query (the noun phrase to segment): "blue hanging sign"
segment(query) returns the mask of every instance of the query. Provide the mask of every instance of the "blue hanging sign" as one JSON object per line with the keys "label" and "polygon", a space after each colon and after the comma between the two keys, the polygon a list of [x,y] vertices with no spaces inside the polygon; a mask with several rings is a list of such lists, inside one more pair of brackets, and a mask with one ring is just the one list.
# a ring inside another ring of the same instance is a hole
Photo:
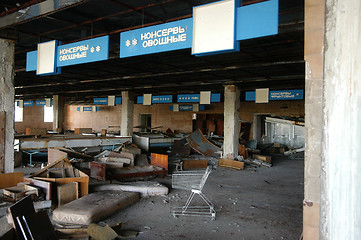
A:
{"label": "blue hanging sign", "polygon": [[108,98],[94,98],[93,100],[93,104],[98,105],[108,105]]}
{"label": "blue hanging sign", "polygon": [[64,45],[58,46],[57,51],[57,67],[61,67],[65,66],[74,65],[85,63],[107,60],[109,56],[109,36],[105,36],[96,38],[82,41],[68,44]]}
{"label": "blue hanging sign", "polygon": [[[54,60],[56,64],[55,67],[57,68],[71,65],[75,65],[79,64],[100,61],[109,59],[109,36],[104,36],[96,38],[68,44],[57,46],[55,49],[55,58]],[[33,71],[37,70],[38,51],[32,51],[27,53],[26,67],[26,71]]]}
{"label": "blue hanging sign", "polygon": [[278,0],[270,0],[237,8],[236,19],[236,40],[242,40],[273,35],[278,34],[278,20],[279,14],[278,12],[279,6]]}
{"label": "blue hanging sign", "polygon": [[[179,111],[193,111],[193,105],[179,105]],[[201,111],[205,110],[205,105],[199,105],[199,111]],[[172,111],[173,111],[173,105],[169,105],[169,110]]]}
{"label": "blue hanging sign", "polygon": [[26,107],[33,106],[34,104],[34,102],[32,101],[23,101],[23,106]]}
{"label": "blue hanging sign", "polygon": [[190,48],[192,47],[193,21],[192,17],[187,19],[177,21],[153,26],[134,30],[120,33],[120,58],[142,55],[176,50]]}
{"label": "blue hanging sign", "polygon": [[122,104],[122,97],[115,97],[115,105],[120,104],[118,105]]}
{"label": "blue hanging sign", "polygon": [[[179,103],[191,103],[189,102],[195,103],[199,103],[200,101],[200,94],[180,94],[179,96],[178,94],[177,101]],[[211,102],[220,102],[221,98],[221,94],[219,93],[212,93],[211,96]]]}
{"label": "blue hanging sign", "polygon": [[[270,91],[269,94],[269,100],[303,100],[304,98],[304,90],[298,89],[300,90],[280,90]],[[255,101],[255,92],[253,91],[249,91],[251,92],[246,92],[246,96],[245,100],[248,101]]]}
{"label": "blue hanging sign", "polygon": [[35,102],[35,106],[45,106],[46,104],[46,100],[38,100]]}
{"label": "blue hanging sign", "polygon": [[[157,96],[152,96],[152,104],[161,103],[172,103],[173,101],[173,96],[171,95],[161,95]],[[143,96],[138,96],[137,99],[137,104],[143,104]]]}

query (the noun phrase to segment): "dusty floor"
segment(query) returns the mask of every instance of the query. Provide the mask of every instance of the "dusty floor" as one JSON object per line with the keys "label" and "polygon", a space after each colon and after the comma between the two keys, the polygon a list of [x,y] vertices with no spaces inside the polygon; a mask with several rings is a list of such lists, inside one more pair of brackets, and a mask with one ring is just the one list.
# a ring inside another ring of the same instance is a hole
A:
{"label": "dusty floor", "polygon": [[[191,217],[181,216],[176,219],[170,214],[170,206],[183,206],[190,192],[176,189],[170,190],[169,196],[163,196],[144,198],[128,208],[117,213],[102,222],[112,225],[120,221],[123,222],[123,228],[137,230],[141,232],[136,239],[140,240],[145,239],[240,239],[248,240],[279,239],[298,240],[302,231],[303,170],[304,164],[303,160],[290,159],[283,157],[273,157],[274,166],[270,168],[259,167],[254,171],[241,171],[219,168],[210,175],[203,191],[215,206],[217,213],[215,221],[204,217]],[[171,186],[171,176],[163,179],[155,179],[167,186]]]}

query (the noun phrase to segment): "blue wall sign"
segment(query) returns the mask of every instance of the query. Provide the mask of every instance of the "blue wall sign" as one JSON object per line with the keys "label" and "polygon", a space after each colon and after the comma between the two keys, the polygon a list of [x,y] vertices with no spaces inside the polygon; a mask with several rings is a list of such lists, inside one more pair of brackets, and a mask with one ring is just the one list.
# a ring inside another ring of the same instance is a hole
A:
{"label": "blue wall sign", "polygon": [[120,58],[155,53],[163,52],[182,49],[191,48],[192,44],[193,24],[192,18],[177,21],[153,26],[134,30],[120,33]]}
{"label": "blue wall sign", "polygon": [[[105,36],[97,38],[91,39],[59,46],[57,47],[55,56],[56,58],[56,67],[62,67],[66,66],[92,62],[98,61],[107,60],[109,56],[109,36]],[[26,67],[26,71],[35,71],[37,68],[37,51],[32,51],[27,53]]]}
{"label": "blue wall sign", "polygon": [[[180,94],[179,96],[178,94],[177,101],[179,103],[199,103],[200,101],[200,94]],[[221,94],[219,93],[212,93],[211,96],[211,102],[220,102],[221,98]]]}
{"label": "blue wall sign", "polygon": [[[152,104],[161,103],[172,103],[173,101],[173,96],[171,95],[161,95],[157,96],[152,96]],[[143,104],[143,96],[138,96],[137,99],[137,104]]]}
{"label": "blue wall sign", "polygon": [[[179,111],[193,111],[193,105],[179,105]],[[201,111],[205,110],[205,105],[199,105],[199,111]],[[169,108],[170,111],[173,111],[173,105],[170,105]]]}
{"label": "blue wall sign", "polygon": [[[280,90],[270,91],[269,94],[269,100],[303,100],[304,98],[304,90],[299,90],[301,89],[297,90]],[[253,91],[249,91],[251,92],[246,92],[246,101],[255,101],[255,92]]]}

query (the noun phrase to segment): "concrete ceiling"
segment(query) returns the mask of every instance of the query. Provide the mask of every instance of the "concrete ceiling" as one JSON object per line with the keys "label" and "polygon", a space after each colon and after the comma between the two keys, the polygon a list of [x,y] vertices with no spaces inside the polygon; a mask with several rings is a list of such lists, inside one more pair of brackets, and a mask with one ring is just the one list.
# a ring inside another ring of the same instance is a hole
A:
{"label": "concrete ceiling", "polygon": [[[16,99],[32,100],[50,97],[55,94],[65,95],[68,103],[90,103],[94,97],[102,97],[110,95],[119,95],[122,90],[131,90],[140,95],[144,93],[163,94],[194,93],[203,90],[211,90],[215,92],[223,92],[223,84],[236,84],[243,90],[252,90],[256,88],[267,87],[271,89],[287,89],[304,88],[304,0],[279,0],[280,11],[279,16],[279,34],[273,36],[241,41],[239,52],[200,57],[191,56],[190,49],[119,59],[119,36],[120,32],[191,17],[193,6],[214,2],[209,0],[121,0],[57,0],[59,8],[31,19],[18,22],[14,21],[0,28],[0,37],[16,40],[15,74]],[[33,72],[26,72],[26,52],[36,50],[37,43],[56,39],[65,44],[105,35],[110,35],[110,58],[106,61],[63,67],[61,75],[43,76],[38,76]],[[8,1],[0,1],[0,26],[6,17],[26,10],[32,4],[37,4],[44,1]],[[250,4],[261,1],[243,1],[242,4]]]}

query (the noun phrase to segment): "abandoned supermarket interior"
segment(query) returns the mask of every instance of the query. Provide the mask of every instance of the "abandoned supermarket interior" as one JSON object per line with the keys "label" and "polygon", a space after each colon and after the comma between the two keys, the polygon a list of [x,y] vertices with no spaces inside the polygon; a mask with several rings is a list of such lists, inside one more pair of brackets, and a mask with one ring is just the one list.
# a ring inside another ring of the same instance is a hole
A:
{"label": "abandoned supermarket interior", "polygon": [[361,240],[361,97],[361,0],[139,0],[2,0],[0,4],[0,239],[106,239],[218,239]]}

